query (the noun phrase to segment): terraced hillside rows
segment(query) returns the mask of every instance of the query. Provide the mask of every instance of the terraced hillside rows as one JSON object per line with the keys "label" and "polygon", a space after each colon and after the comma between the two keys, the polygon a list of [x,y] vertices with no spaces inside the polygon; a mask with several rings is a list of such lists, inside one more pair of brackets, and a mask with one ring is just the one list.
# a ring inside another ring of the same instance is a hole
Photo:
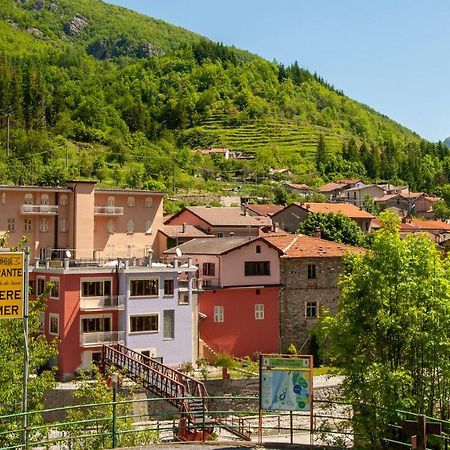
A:
{"label": "terraced hillside rows", "polygon": [[330,129],[314,125],[292,121],[281,118],[260,119],[237,125],[229,125],[225,115],[215,114],[203,120],[199,126],[189,130],[189,134],[194,132],[198,136],[202,136],[204,142],[209,142],[211,146],[222,146],[246,152],[257,152],[264,148],[276,149],[282,153],[299,152],[308,159],[312,160],[315,156],[319,135],[323,135],[328,149],[332,154],[340,151],[343,143],[347,138],[331,131]]}

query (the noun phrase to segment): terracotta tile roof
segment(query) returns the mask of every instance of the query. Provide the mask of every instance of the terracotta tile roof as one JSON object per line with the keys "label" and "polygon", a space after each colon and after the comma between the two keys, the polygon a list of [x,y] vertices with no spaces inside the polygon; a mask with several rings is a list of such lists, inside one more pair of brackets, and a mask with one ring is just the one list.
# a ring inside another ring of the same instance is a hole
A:
{"label": "terracotta tile roof", "polygon": [[439,197],[437,197],[425,196],[424,198],[429,201],[433,203],[437,201],[443,200]]}
{"label": "terracotta tile roof", "polygon": [[343,183],[348,185],[351,184],[355,184],[362,181],[361,179],[344,179],[336,181],[339,183]]}
{"label": "terracotta tile roof", "polygon": [[260,216],[270,216],[280,211],[284,208],[284,206],[275,204],[265,204],[259,205],[249,204],[244,207],[252,211]]}
{"label": "terracotta tile roof", "polygon": [[175,248],[172,248],[165,251],[164,254],[175,254],[177,247],[181,250],[182,254],[188,255],[192,254],[205,255],[220,255],[260,238],[256,237],[246,238],[240,237],[233,237],[231,238],[196,238],[179,245]]}
{"label": "terracotta tile roof", "polygon": [[[241,227],[248,226],[257,228],[264,225],[258,218],[246,215],[244,215],[239,207],[215,207],[193,206],[185,208],[185,210],[189,211],[203,220],[212,226],[218,226]],[[184,210],[172,217],[173,218],[179,216]],[[166,224],[170,224],[170,219],[166,222]]]}
{"label": "terracotta tile roof", "polygon": [[318,192],[332,192],[332,191],[345,188],[348,184],[349,183],[341,183],[337,182],[339,183],[328,183],[322,186],[318,189]]}
{"label": "terracotta tile roof", "polygon": [[294,235],[276,235],[268,236],[261,238],[277,248],[283,253],[282,257],[289,258],[299,258],[304,257],[308,258],[315,257],[342,257],[344,253],[351,251],[358,253],[363,253],[365,249],[342,244],[313,237],[298,234]]}
{"label": "terracotta tile roof", "polygon": [[294,189],[301,190],[309,190],[311,189],[309,185],[305,184],[285,183]]}
{"label": "terracotta tile roof", "polygon": [[420,229],[425,230],[446,231],[450,232],[450,224],[442,221],[434,220],[425,220],[413,218],[414,219],[411,219],[409,223],[414,226],[415,226]]}
{"label": "terracotta tile roof", "polygon": [[191,225],[162,225],[159,229],[159,231],[168,237],[173,238],[185,238],[183,237],[192,238],[196,238],[215,237],[215,235],[209,235],[205,233],[196,227]]}
{"label": "terracotta tile roof", "polygon": [[400,194],[387,194],[383,196],[378,198],[374,199],[375,202],[385,202],[391,200],[391,199],[396,197]]}
{"label": "terracotta tile roof", "polygon": [[344,203],[320,203],[306,202],[301,204],[296,202],[295,204],[313,213],[320,213],[327,214],[325,213],[341,214],[353,219],[372,219],[375,217],[366,211],[362,210],[356,206],[352,204]]}

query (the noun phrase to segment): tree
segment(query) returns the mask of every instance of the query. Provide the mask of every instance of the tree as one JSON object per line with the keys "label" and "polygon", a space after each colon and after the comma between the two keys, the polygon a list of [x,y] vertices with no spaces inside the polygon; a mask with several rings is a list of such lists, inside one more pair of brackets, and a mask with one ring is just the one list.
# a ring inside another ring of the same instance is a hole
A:
{"label": "tree", "polygon": [[325,213],[327,214],[318,213],[316,214],[309,214],[308,218],[299,225],[298,232],[304,234],[311,236],[315,236],[318,230],[320,230],[321,238],[328,240],[351,245],[360,246],[364,244],[365,237],[360,227],[351,219],[341,214]]}
{"label": "tree", "polygon": [[343,385],[343,394],[345,399],[355,405],[354,419],[356,428],[370,441],[370,449],[380,444],[380,436],[389,436],[388,423],[394,423],[401,417],[395,410],[404,410],[449,419],[450,381],[450,265],[448,259],[442,259],[433,242],[425,235],[411,235],[404,240],[400,239],[398,227],[400,220],[390,213],[382,213],[382,229],[375,232],[371,251],[364,254],[346,256],[346,272],[339,282],[341,293],[336,316],[325,313],[320,323],[321,341],[327,356],[345,377]]}
{"label": "tree", "polygon": [[316,167],[318,168],[319,172],[323,173],[323,169],[326,165],[328,160],[328,153],[323,135],[321,134],[320,133],[319,138],[317,143],[316,162]]}
{"label": "tree", "polygon": [[[28,323],[29,329],[28,345],[30,358],[29,374],[38,376],[30,377],[28,383],[28,411],[42,410],[44,406],[44,393],[55,386],[54,370],[47,368],[47,363],[57,355],[57,344],[56,340],[49,343],[41,331],[40,313],[46,309],[46,296],[49,290],[49,286],[46,292],[30,302]],[[0,415],[14,414],[22,410],[23,370],[24,370],[23,359],[19,356],[24,354],[24,336],[22,320],[16,319],[0,320]],[[2,420],[0,424],[0,448],[11,447],[20,444],[21,437],[17,430],[22,428],[22,417],[18,417],[8,420]],[[43,419],[40,414],[31,414],[29,418],[30,427],[42,425]],[[3,234],[0,238],[0,247],[6,247],[7,236]],[[44,432],[43,428],[41,431],[33,431],[33,436]]]}

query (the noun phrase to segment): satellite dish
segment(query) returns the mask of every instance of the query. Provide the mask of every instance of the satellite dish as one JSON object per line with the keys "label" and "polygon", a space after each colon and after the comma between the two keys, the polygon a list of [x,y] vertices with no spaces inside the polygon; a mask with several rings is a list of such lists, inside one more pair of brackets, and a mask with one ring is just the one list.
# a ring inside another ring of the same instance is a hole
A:
{"label": "satellite dish", "polygon": [[72,255],[70,251],[68,250],[66,250],[65,255],[67,258],[71,258]]}
{"label": "satellite dish", "polygon": [[177,257],[181,257],[182,256],[182,252],[180,248],[177,247],[175,250],[176,255]]}

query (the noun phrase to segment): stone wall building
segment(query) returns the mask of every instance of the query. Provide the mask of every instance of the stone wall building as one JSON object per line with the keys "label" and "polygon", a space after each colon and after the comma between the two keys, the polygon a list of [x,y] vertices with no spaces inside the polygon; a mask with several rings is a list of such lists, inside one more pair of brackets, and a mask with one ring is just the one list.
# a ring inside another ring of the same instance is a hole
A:
{"label": "stone wall building", "polygon": [[316,323],[321,311],[325,308],[335,312],[337,308],[337,303],[340,293],[338,287],[338,278],[342,272],[343,266],[343,255],[347,252],[362,252],[362,249],[303,235],[291,235],[281,236],[267,236],[265,239],[282,252],[280,259],[279,319],[281,352],[286,352],[292,343],[299,349],[306,343],[302,351],[307,353],[309,349],[307,340],[311,329]]}

